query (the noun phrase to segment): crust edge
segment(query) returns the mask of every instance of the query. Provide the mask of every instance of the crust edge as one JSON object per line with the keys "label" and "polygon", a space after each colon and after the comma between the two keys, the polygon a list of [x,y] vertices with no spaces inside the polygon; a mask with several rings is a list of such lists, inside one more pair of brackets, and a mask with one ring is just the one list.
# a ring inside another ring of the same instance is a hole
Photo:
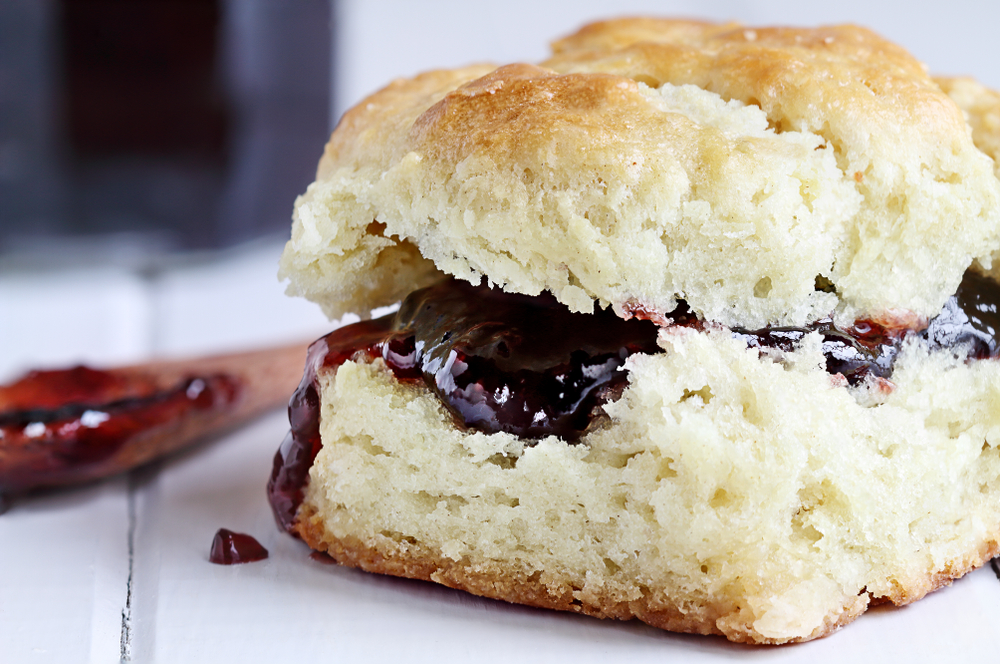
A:
{"label": "crust edge", "polygon": [[[864,593],[839,613],[829,614],[823,624],[807,636],[789,639],[773,639],[759,633],[731,607],[712,602],[700,607],[678,607],[666,594],[647,591],[639,599],[623,601],[607,593],[584,593],[567,578],[554,575],[531,572],[511,566],[497,571],[462,560],[454,561],[422,544],[382,537],[367,542],[354,536],[336,537],[325,528],[322,518],[311,505],[304,504],[299,510],[292,530],[312,549],[329,555],[337,564],[367,572],[431,582],[487,598],[539,608],[575,613],[602,619],[627,620],[637,619],[653,627],[672,632],[723,637],[734,643],[769,645],[804,642],[827,636],[853,621],[871,605],[881,603]],[[932,589],[949,584],[952,579],[948,578]],[[907,601],[918,599],[910,594]]]}

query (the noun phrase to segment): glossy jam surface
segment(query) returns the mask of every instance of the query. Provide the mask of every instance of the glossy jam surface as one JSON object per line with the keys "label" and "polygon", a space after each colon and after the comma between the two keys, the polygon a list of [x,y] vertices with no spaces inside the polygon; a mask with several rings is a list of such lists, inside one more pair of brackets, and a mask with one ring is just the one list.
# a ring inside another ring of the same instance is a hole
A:
{"label": "glossy jam surface", "polygon": [[822,351],[826,359],[826,369],[831,374],[842,374],[851,385],[856,385],[870,375],[883,378],[890,376],[903,332],[890,330],[884,327],[868,321],[857,321],[851,329],[845,330],[835,327],[831,319],[822,319],[805,328],[783,327],[752,330],[733,329],[733,335],[744,340],[749,347],[764,348],[776,348],[788,351],[798,345],[807,334],[818,332],[822,338]]}
{"label": "glossy jam surface", "polygon": [[253,537],[246,534],[236,533],[224,528],[218,530],[213,539],[209,557],[209,561],[216,564],[225,565],[241,564],[259,561],[268,558],[268,551]]}
{"label": "glossy jam surface", "polygon": [[[743,339],[752,347],[776,347],[789,351],[809,332],[817,331],[823,336],[822,348],[830,374],[843,374],[850,385],[858,384],[868,375],[889,379],[901,343],[905,337],[918,331],[904,328],[887,328],[870,321],[858,321],[848,330],[837,329],[829,319],[823,319],[805,328],[767,328],[755,331],[733,330],[734,335]],[[1000,286],[990,278],[967,271],[955,295],[948,299],[939,315],[932,319],[925,330],[919,332],[920,338],[933,349],[963,353],[970,359],[987,359],[999,357],[1000,349],[997,334],[1000,330]]]}
{"label": "glossy jam surface", "polygon": [[297,510],[302,501],[309,470],[320,448],[319,417],[320,409],[317,379],[319,369],[324,366],[337,366],[358,354],[366,354],[369,360],[391,332],[392,316],[343,327],[316,341],[309,349],[302,380],[290,400],[288,410],[291,427],[274,458],[272,472],[267,485],[267,496],[280,529],[290,531]]}
{"label": "glossy jam surface", "polygon": [[574,314],[549,296],[527,297],[450,280],[409,295],[396,314],[341,328],[321,339],[310,348],[303,379],[288,405],[291,429],[275,457],[267,491],[278,525],[288,531],[301,503],[309,469],[320,447],[319,402],[316,379],[320,367],[332,368],[359,354],[367,361],[381,356],[399,380],[424,382],[452,412],[458,424],[488,432],[507,431],[529,439],[555,434],[574,441],[588,428],[597,408],[622,390],[628,375],[618,370],[631,353],[656,351],[656,326],[646,320],[623,321],[610,312]]}
{"label": "glossy jam surface", "polygon": [[396,335],[383,346],[382,356],[400,380],[420,376],[462,424],[488,433],[503,431],[531,439],[554,435],[573,442],[590,426],[596,410],[612,396],[622,391],[628,374],[620,369],[630,354],[658,352],[656,325],[644,320],[623,320],[609,310],[598,310],[593,314],[572,313],[548,294],[535,297],[512,294],[459,282],[447,282],[413,293],[401,306],[393,324]]}
{"label": "glossy jam surface", "polygon": [[159,388],[151,378],[140,374],[96,370],[81,366],[65,370],[31,372],[15,383],[0,388],[0,490],[18,490],[23,487],[54,485],[87,479],[95,475],[94,470],[113,457],[128,442],[138,437],[171,430],[189,414],[209,412],[229,407],[237,399],[240,389],[238,381],[226,375],[190,377],[166,389]]}
{"label": "glossy jam surface", "polygon": [[[317,375],[321,367],[334,368],[353,356],[365,361],[381,356],[400,381],[423,381],[453,414],[458,426],[489,432],[505,431],[530,440],[553,434],[573,443],[585,432],[604,403],[618,398],[628,379],[621,367],[630,354],[662,352],[656,344],[657,326],[647,320],[622,320],[609,311],[575,315],[548,295],[533,297],[505,293],[452,280],[412,293],[394,315],[341,328],[316,342],[310,350],[303,379],[289,406],[291,429],[276,456],[267,492],[279,526],[291,529],[313,461],[320,448]],[[915,330],[884,327],[869,321],[859,321],[845,331],[824,318],[804,328],[733,329],[731,333],[752,347],[791,350],[809,333],[820,333],[828,371],[856,385],[867,377],[889,378],[901,341]],[[997,357],[998,347],[995,331],[1000,329],[1000,291],[995,282],[970,274],[942,312],[922,334],[927,343],[939,348],[968,349],[971,358]],[[682,304],[670,317],[670,324],[700,328],[705,325]]]}
{"label": "glossy jam surface", "polygon": [[0,407],[4,411],[49,411],[73,404],[100,404],[147,396],[156,391],[155,383],[149,378],[139,375],[126,376],[115,372],[99,370],[80,365],[72,368],[56,370],[35,370],[26,374],[13,384],[0,386]]}
{"label": "glossy jam surface", "polygon": [[1000,345],[996,336],[1000,329],[1000,292],[996,281],[968,271],[956,292],[946,303],[941,313],[932,320],[922,336],[932,348],[967,348],[969,358],[976,359],[996,358],[1000,353]]}

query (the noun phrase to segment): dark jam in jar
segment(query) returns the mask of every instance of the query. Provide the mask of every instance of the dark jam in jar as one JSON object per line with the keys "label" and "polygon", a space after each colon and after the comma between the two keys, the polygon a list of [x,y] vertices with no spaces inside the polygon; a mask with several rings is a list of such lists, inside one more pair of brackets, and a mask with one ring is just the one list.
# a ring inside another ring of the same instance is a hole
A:
{"label": "dark jam in jar", "polygon": [[[531,297],[451,280],[411,293],[396,314],[340,328],[314,343],[309,352],[304,376],[289,405],[291,430],[276,455],[267,493],[280,528],[291,530],[320,442],[320,408],[317,379],[320,368],[333,369],[352,357],[365,362],[381,357],[399,381],[422,381],[452,413],[457,425],[489,433],[507,432],[528,440],[554,435],[570,443],[576,442],[602,413],[601,405],[618,398],[628,381],[623,365],[630,354],[662,352],[656,343],[658,327],[648,320],[623,320],[607,309],[590,314],[572,313],[548,294]],[[820,333],[828,371],[855,386],[869,377],[889,378],[901,341],[915,330],[885,327],[870,321],[858,321],[848,330],[837,328],[829,318],[804,327],[769,327],[757,330],[731,329],[732,334],[752,347],[792,350],[810,333]],[[995,331],[1000,329],[1000,290],[994,281],[969,273],[954,296],[921,336],[931,347],[967,352],[971,358],[996,357],[998,348]],[[703,328],[703,324],[682,301],[669,320],[671,325]]]}

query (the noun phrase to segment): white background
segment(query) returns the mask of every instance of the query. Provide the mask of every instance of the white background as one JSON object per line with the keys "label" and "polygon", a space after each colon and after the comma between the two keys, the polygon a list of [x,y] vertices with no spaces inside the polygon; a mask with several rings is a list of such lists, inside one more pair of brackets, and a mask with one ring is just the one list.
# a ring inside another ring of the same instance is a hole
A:
{"label": "white background", "polygon": [[535,62],[548,57],[548,42],[570,33],[588,21],[619,15],[660,15],[740,21],[748,25],[803,25],[850,23],[861,24],[906,47],[936,75],[972,75],[994,88],[1000,90],[1000,48],[997,33],[1000,22],[1000,2],[985,0],[878,2],[874,0],[839,0],[835,2],[706,0],[701,1],[581,0],[554,2],[543,0],[500,0],[489,2],[454,0],[358,0],[335,3],[337,44],[333,70],[334,116],[393,78],[433,68],[450,67],[476,62]]}

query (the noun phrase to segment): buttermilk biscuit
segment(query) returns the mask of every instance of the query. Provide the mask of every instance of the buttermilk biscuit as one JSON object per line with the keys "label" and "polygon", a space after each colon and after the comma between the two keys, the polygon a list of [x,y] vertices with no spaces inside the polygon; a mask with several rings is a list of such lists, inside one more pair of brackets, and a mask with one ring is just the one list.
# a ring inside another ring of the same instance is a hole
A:
{"label": "buttermilk biscuit", "polygon": [[[280,263],[292,292],[318,301],[330,315],[392,303],[442,271],[473,282],[482,276],[508,290],[531,294],[547,289],[576,312],[598,305],[668,314],[679,297],[704,318],[732,326],[799,325],[836,310],[842,319],[881,318],[900,310],[927,317],[938,311],[974,258],[987,257],[1000,242],[1000,187],[990,160],[973,144],[962,112],[906,52],[863,29],[849,26],[811,30],[722,28],[685,22],[631,20],[597,24],[555,44],[556,55],[542,66],[473,67],[395,82],[349,111],[326,147],[316,181],[296,203],[292,237]],[[816,290],[817,277],[837,291]]]}
{"label": "buttermilk biscuit", "polygon": [[829,380],[815,338],[779,363],[762,360],[725,333],[665,335],[666,353],[636,356],[629,364],[630,387],[620,400],[605,406],[611,421],[572,446],[552,436],[530,445],[510,434],[460,431],[438,400],[425,389],[398,383],[381,363],[349,363],[321,377],[323,448],[316,459],[296,528],[311,547],[328,551],[340,562],[370,571],[425,579],[499,599],[617,619],[637,618],[668,630],[721,635],[739,642],[778,643],[815,639],[854,619],[875,601],[906,605],[1000,553],[1000,366],[992,360],[968,364],[945,352],[931,355],[914,344],[895,365],[894,390],[875,408]]}
{"label": "buttermilk biscuit", "polygon": [[[596,306],[654,321],[655,353],[634,352],[621,361],[628,378],[576,441],[550,435],[532,438],[462,425],[429,382],[398,378],[400,349],[340,354],[326,365],[314,358],[321,444],[286,528],[342,563],[370,571],[430,580],[493,598],[754,643],[788,643],[827,635],[879,602],[906,605],[1000,553],[1000,363],[963,342],[919,331],[943,310],[955,312],[957,286],[992,297],[994,281],[961,281],[971,266],[987,274],[1000,254],[999,96],[968,79],[933,79],[904,50],[861,28],[779,29],[648,19],[596,23],[555,43],[551,59],[537,65],[475,66],[396,81],[347,112],[325,149],[316,181],[296,203],[292,235],[280,262],[291,292],[316,300],[331,317],[389,304],[447,275],[531,296],[547,291],[572,311],[593,313]],[[884,324],[894,358],[890,370],[850,377],[832,364],[828,318],[857,336]],[[776,326],[804,327],[795,343],[763,343]],[[371,349],[379,323],[344,336]]]}

